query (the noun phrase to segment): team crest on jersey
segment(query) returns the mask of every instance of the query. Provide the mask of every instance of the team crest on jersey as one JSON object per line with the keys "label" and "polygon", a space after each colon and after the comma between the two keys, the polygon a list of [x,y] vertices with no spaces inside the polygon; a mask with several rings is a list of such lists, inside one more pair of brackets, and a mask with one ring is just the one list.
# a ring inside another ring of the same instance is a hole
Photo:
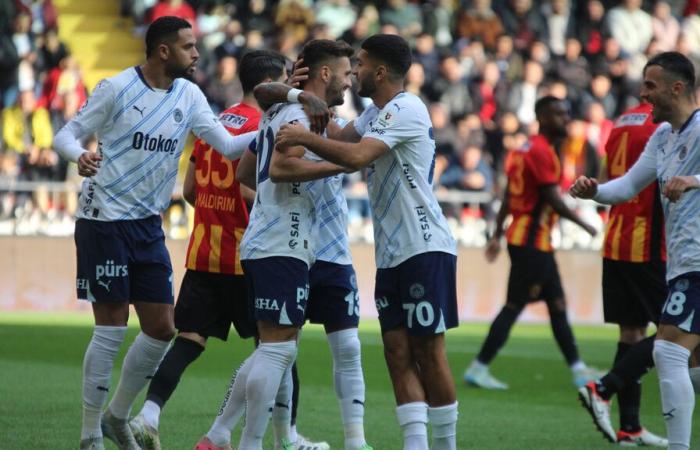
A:
{"label": "team crest on jersey", "polygon": [[182,111],[178,108],[176,108],[173,112],[173,117],[176,123],[181,123],[184,117]]}
{"label": "team crest on jersey", "polygon": [[678,157],[680,161],[684,160],[687,155],[688,151],[688,150],[687,146],[684,145],[680,150],[679,155]]}
{"label": "team crest on jersey", "polygon": [[419,283],[414,283],[409,289],[409,293],[412,298],[418,300],[423,298],[425,294],[425,289],[423,285]]}
{"label": "team crest on jersey", "polygon": [[674,286],[674,290],[682,292],[687,290],[689,286],[689,280],[684,278],[680,278],[682,279],[677,280]]}

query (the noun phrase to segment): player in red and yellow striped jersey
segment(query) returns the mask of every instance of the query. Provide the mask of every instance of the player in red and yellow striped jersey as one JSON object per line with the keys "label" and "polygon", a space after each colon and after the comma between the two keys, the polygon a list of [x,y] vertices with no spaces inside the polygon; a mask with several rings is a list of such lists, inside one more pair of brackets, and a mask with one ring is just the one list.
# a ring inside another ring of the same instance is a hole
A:
{"label": "player in red and yellow striped jersey", "polygon": [[[248,222],[248,211],[241,192],[241,187],[236,177],[236,169],[239,162],[227,160],[202,141],[197,140],[186,177],[183,196],[195,209],[195,222],[188,249],[186,263],[187,270],[182,282],[175,310],[175,324],[178,334],[150,384],[142,411],[129,423],[137,440],[144,449],[160,448],[158,433],[160,412],[177,386],[183,372],[204,350],[207,339],[211,336],[226,340],[232,323],[240,336],[245,338],[256,335],[256,325],[249,312],[246,286],[240,263],[238,245]],[[236,135],[256,130],[262,113],[253,94],[254,87],[263,82],[283,80],[286,76],[285,57],[275,52],[261,50],[247,53],[240,59],[239,76],[244,93],[242,102],[224,111],[219,118],[230,133]]]}
{"label": "player in red and yellow striped jersey", "polygon": [[508,187],[496,220],[496,229],[487,247],[486,254],[488,261],[493,261],[499,253],[504,221],[509,213],[514,217],[506,233],[511,264],[506,303],[494,321],[478,355],[465,374],[465,381],[476,386],[493,389],[506,389],[507,385],[494,378],[487,367],[505,343],[512,327],[524,307],[532,301],[544,300],[547,305],[555,338],[573,373],[574,381],[578,386],[586,383],[593,375],[579,357],[575,341],[566,313],[566,303],[551,243],[551,230],[560,215],[582,227],[593,236],[596,230],[584,222],[563,203],[559,191],[561,173],[559,160],[553,144],[566,136],[566,128],[569,118],[567,106],[562,100],[549,96],[538,100],[535,109],[540,128],[540,134],[533,136],[523,148],[509,155],[507,163]]}
{"label": "player in red and yellow striped jersey", "polygon": [[[619,324],[620,334],[613,369],[597,382],[591,382],[579,390],[580,397],[604,437],[612,442],[665,446],[669,442],[645,430],[640,423],[641,383],[639,379],[655,363],[652,356],[654,336],[646,337],[647,326],[650,321],[658,324],[663,304],[667,297],[663,212],[661,206],[657,182],[643,189],[632,201],[612,206],[607,226],[603,250],[603,301],[605,322]],[[651,112],[653,108],[649,103],[643,103],[623,113],[616,121],[606,146],[606,175],[609,180],[624,175],[640,156],[647,142],[658,126],[653,120]],[[618,393],[620,429],[616,434],[608,415],[599,413],[609,408],[609,400]],[[604,407],[594,407],[594,402]]]}

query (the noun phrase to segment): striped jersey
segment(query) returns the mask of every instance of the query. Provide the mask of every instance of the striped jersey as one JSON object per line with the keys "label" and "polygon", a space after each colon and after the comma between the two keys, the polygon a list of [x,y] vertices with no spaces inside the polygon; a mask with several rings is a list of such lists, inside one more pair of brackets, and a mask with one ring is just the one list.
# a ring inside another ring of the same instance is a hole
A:
{"label": "striped jersey", "polygon": [[378,268],[391,268],[416,255],[428,252],[444,252],[456,255],[456,244],[432,189],[435,160],[435,144],[432,124],[426,107],[418,97],[402,91],[381,108],[371,104],[354,122],[355,130],[364,138],[378,139],[386,144],[390,150],[378,158],[369,166],[367,183],[372,213],[375,242],[375,260]]}
{"label": "striped jersey", "polygon": [[512,217],[512,221],[506,232],[507,242],[511,245],[529,247],[546,252],[553,251],[551,240],[551,231],[558,217],[550,205],[545,202],[539,191],[540,187],[546,185],[558,185],[561,177],[560,163],[554,149],[547,139],[541,135],[535,135],[521,148],[513,151],[508,154],[506,162],[506,171],[508,179],[508,206]]}
{"label": "striped jersey", "polygon": [[100,169],[96,175],[84,180],[76,217],[102,221],[133,220],[159,214],[169,205],[178,169],[178,162],[190,130],[198,136],[221,125],[211,110],[201,90],[194,84],[184,79],[177,78],[168,90],[155,89],[148,85],[139,67],[132,67],[99,83],[91,96],[72,122],[86,134],[97,133],[98,150],[102,158]]}
{"label": "striped jersey", "polygon": [[[273,256],[294,257],[312,265],[314,260],[314,243],[312,230],[315,225],[316,214],[312,190],[306,182],[284,182],[274,183],[269,177],[269,169],[274,146],[275,136],[281,125],[288,123],[299,123],[309,129],[309,121],[300,104],[294,103],[280,103],[272,106],[263,116],[256,142],[255,152],[257,156],[256,195],[248,226],[241,242],[241,259],[259,259]],[[304,158],[311,159],[308,150]]]}
{"label": "striped jersey", "polygon": [[[611,207],[606,228],[603,250],[603,257],[613,260],[633,262],[647,262],[651,260],[666,260],[663,227],[663,217],[657,183],[652,183],[631,200]],[[647,103],[635,107],[625,112],[617,119],[605,148],[607,162],[606,166],[607,178],[611,180],[619,177],[626,173],[639,157],[647,142],[658,126],[652,120],[651,112],[653,107]]]}
{"label": "striped jersey", "polygon": [[[348,208],[343,186],[343,173],[330,177],[309,182],[308,187],[313,194],[317,217],[316,252],[316,259],[337,264],[348,265],[352,263],[349,245],[347,216]],[[336,117],[335,122],[343,127],[347,122]],[[315,154],[308,152],[310,157],[319,158]]]}
{"label": "striped jersey", "polygon": [[[194,224],[187,251],[186,265],[187,269],[208,272],[242,275],[243,271],[240,262],[239,244],[248,223],[248,209],[241,195],[240,185],[235,176],[239,160],[231,161],[217,152],[207,143],[199,139],[195,143],[191,159],[195,166],[195,191]],[[259,110],[247,104],[239,103],[220,113],[219,120],[232,135],[236,135],[257,130],[261,114]]]}

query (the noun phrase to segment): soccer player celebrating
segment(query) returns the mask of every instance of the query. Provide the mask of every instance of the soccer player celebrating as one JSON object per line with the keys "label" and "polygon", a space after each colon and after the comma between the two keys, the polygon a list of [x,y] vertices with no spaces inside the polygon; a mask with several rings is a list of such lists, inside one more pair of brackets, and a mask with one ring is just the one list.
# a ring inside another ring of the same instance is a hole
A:
{"label": "soccer player celebrating", "polygon": [[[230,431],[244,412],[241,405],[245,405],[246,421],[238,450],[260,450],[270,414],[275,404],[290,405],[291,389],[285,387],[278,393],[282,380],[290,378],[291,366],[296,356],[298,330],[304,322],[309,290],[309,267],[314,261],[317,207],[311,185],[303,181],[289,181],[289,174],[304,173],[303,180],[314,180],[331,176],[344,171],[343,167],[323,161],[317,161],[302,147],[288,146],[281,151],[275,150],[275,135],[284,123],[298,123],[308,128],[309,122],[301,106],[295,103],[282,103],[271,106],[265,113],[256,142],[257,165],[256,194],[249,225],[241,243],[241,259],[251,292],[260,340],[260,345],[240,368],[231,391],[231,397],[207,434],[197,445],[198,449],[230,449]],[[311,71],[303,89],[314,94],[330,106],[342,104],[344,91],[350,87],[350,57],[354,52],[346,43],[315,39],[306,44],[303,51]],[[288,439],[289,418],[279,424],[277,445],[284,449],[293,449],[293,444]],[[291,386],[287,380],[282,386]]]}
{"label": "soccer player celebrating", "polygon": [[[657,324],[667,293],[665,282],[665,250],[663,240],[663,215],[658,193],[658,183],[654,183],[641,191],[633,201],[613,206],[610,211],[603,250],[603,297],[605,322],[619,324],[620,335],[613,369],[598,381],[592,381],[579,389],[579,397],[605,438],[612,442],[631,445],[649,445],[666,447],[668,442],[642,427],[639,418],[641,395],[641,378],[653,364],[652,355],[654,336],[645,337],[649,321]],[[659,125],[652,120],[652,105],[643,103],[621,114],[617,120],[606,145],[606,174],[609,181],[625,174],[642,152],[649,138]],[[616,435],[609,417],[609,400],[617,393],[619,403],[620,429]]]}
{"label": "soccer player celebrating", "polygon": [[[174,334],[172,270],[162,231],[160,214],[169,204],[178,168],[178,161],[190,130],[231,159],[239,158],[250,138],[235,139],[226,131],[212,111],[200,89],[187,79],[193,76],[199,55],[195,46],[196,41],[189,22],[170,16],[153,21],[146,34],[146,62],[100,82],[82,111],[58,133],[53,145],[65,158],[77,162],[79,174],[88,178],[84,181],[77,216],[75,235],[77,254],[77,298],[91,301],[96,325],[85,355],[83,370],[83,415],[80,449],[104,449],[103,435],[116,442],[120,449],[139,449],[126,421],[133,401],[152,375],[163,357]],[[107,398],[114,359],[126,334],[130,302],[133,303],[140,320],[141,330],[126,355],[117,389],[106,412],[102,416],[102,408]],[[97,133],[99,145],[97,154],[84,150],[78,141]]]}
{"label": "soccer player celebrating", "polygon": [[695,72],[691,61],[678,52],[665,52],[652,57],[644,67],[641,97],[653,106],[652,115],[654,123],[662,123],[649,140],[638,160],[625,175],[600,185],[594,178],[580,177],[570,189],[572,195],[582,198],[591,198],[601,203],[616,204],[629,200],[658,178],[662,195],[661,202],[665,217],[667,261],[666,276],[669,294],[663,307],[653,351],[653,358],[657,368],[670,450],[689,450],[695,399],[693,382],[700,385],[700,374],[696,368],[690,374],[688,366],[689,358],[700,342],[700,251],[700,221],[697,216],[700,205],[700,180],[700,156],[697,145],[700,128],[700,115],[697,111],[694,88]]}
{"label": "soccer player celebrating", "polygon": [[[235,175],[239,160],[231,161],[214,151],[212,147],[200,139],[196,141],[184,184],[184,197],[194,208],[194,229],[189,242],[186,264],[187,270],[183,279],[175,309],[175,325],[178,335],[159,367],[149,386],[146,401],[141,411],[130,423],[137,442],[146,450],[160,449],[158,433],[159,417],[162,409],[176,388],[184,371],[204,350],[208,338],[213,336],[226,341],[232,323],[242,339],[256,335],[255,323],[250,319],[246,288],[239,256],[239,241],[248,223],[248,211]],[[239,64],[239,76],[244,94],[243,100],[220,114],[219,119],[231,134],[238,135],[257,130],[261,112],[253,94],[254,87],[262,82],[286,78],[285,60],[282,55],[269,51],[259,50],[245,54]]]}
{"label": "soccer player celebrating", "polygon": [[285,126],[276,134],[279,146],[301,145],[327,160],[355,170],[369,166],[368,185],[375,233],[377,273],[375,292],[387,362],[397,403],[397,416],[404,435],[404,450],[428,450],[426,423],[430,421],[433,427],[433,450],[456,449],[457,405],[454,384],[445,352],[444,332],[458,324],[455,281],[456,261],[456,245],[432,190],[435,147],[430,119],[426,107],[417,97],[403,91],[404,80],[411,62],[411,53],[405,39],[392,35],[374,35],[363,42],[354,72],[359,84],[359,95],[372,98],[373,102],[358,119],[341,129],[331,127],[328,139],[296,126]]}
{"label": "soccer player celebrating", "polygon": [[508,186],[496,219],[495,230],[487,245],[486,256],[490,263],[499,255],[504,222],[508,214],[512,214],[513,219],[506,233],[511,266],[508,283],[506,303],[492,324],[488,334],[476,358],[465,373],[465,381],[473,385],[490,389],[506,389],[507,385],[494,378],[487,367],[507,340],[511,329],[524,307],[530,302],[544,300],[548,308],[553,334],[573,374],[574,382],[580,387],[594,377],[590,369],[580,360],[574,336],[567,318],[565,298],[551,242],[551,232],[558,215],[579,225],[592,235],[596,233],[595,229],[586,223],[567,207],[561,198],[558,188],[561,174],[559,161],[554,145],[566,136],[569,113],[565,102],[555,97],[547,96],[537,100],[535,111],[539,126],[539,134],[531,137],[524,147],[510,154],[507,163]]}

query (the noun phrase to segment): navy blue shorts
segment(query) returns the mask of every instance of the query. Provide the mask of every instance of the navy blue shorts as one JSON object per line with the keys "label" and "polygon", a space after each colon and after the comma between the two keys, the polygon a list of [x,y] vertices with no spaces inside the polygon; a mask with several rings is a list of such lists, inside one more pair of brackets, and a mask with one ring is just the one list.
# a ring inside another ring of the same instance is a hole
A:
{"label": "navy blue shorts", "polygon": [[248,298],[256,321],[263,321],[280,325],[299,327],[303,326],[309,293],[309,270],[307,264],[298,258],[288,257],[266,257],[268,258],[241,260],[248,286]]}
{"label": "navy blue shorts", "polygon": [[344,265],[318,260],[311,268],[309,273],[310,287],[309,299],[306,312],[308,320],[312,323],[321,324],[338,328],[346,328],[357,327],[359,323],[359,294],[357,287],[356,275],[352,265]]}
{"label": "navy blue shorts", "polygon": [[442,252],[429,252],[414,256],[393,268],[378,269],[376,274],[375,297],[382,333],[400,327],[405,327],[412,336],[442,334],[447,329],[458,326],[458,314],[456,290],[456,256]]}
{"label": "navy blue shorts", "polygon": [[663,308],[660,323],[673,325],[686,332],[700,335],[700,272],[689,272],[675,278],[668,282],[669,293]]}
{"label": "navy blue shorts", "polygon": [[174,304],[171,261],[165,244],[161,218],[156,215],[144,219],[107,222],[84,219],[79,219],[75,226],[75,239],[77,255],[77,298],[93,302],[148,302]]}

